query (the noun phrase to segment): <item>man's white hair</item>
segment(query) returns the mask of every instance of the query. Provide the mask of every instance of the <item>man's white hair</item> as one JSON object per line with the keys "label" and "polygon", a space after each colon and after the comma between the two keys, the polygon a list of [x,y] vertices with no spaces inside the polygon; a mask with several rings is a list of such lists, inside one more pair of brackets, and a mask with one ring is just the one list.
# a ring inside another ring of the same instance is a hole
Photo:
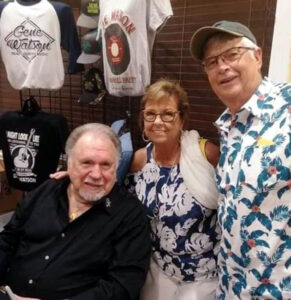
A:
{"label": "man's white hair", "polygon": [[88,123],[86,124],[78,127],[74,129],[68,138],[66,144],[65,151],[67,155],[68,159],[70,157],[75,146],[78,140],[85,134],[89,133],[94,134],[97,136],[103,136],[108,138],[112,143],[113,144],[116,151],[116,162],[117,160],[116,166],[117,168],[121,155],[121,144],[119,139],[115,132],[108,126],[104,124],[96,123]]}
{"label": "man's white hair", "polygon": [[[242,46],[251,48],[255,49],[259,49],[259,46],[258,46],[253,42],[249,39],[245,37],[242,37],[241,42],[242,42]],[[255,55],[254,51],[249,51],[250,55],[253,59],[255,59]]]}
{"label": "man's white hair", "polygon": [[242,41],[243,46],[252,48],[257,49],[259,48],[255,43],[246,37],[242,37],[241,43]]}

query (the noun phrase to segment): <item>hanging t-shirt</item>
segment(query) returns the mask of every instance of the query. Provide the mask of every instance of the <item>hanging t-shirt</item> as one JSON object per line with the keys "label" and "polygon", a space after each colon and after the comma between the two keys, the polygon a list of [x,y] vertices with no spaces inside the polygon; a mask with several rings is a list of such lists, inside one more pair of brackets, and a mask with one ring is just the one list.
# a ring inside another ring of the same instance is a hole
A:
{"label": "hanging t-shirt", "polygon": [[46,0],[42,0],[32,5],[23,5],[15,1],[7,3],[5,2],[0,2],[0,39],[1,55],[6,70],[8,81],[14,89],[35,88],[55,90],[61,88],[64,82],[64,68],[61,50],[61,46],[69,52],[68,63],[68,73],[74,73],[83,70],[83,66],[76,63],[76,61],[81,52],[81,50],[76,28],[71,9],[68,5],[58,2],[50,2]]}
{"label": "hanging t-shirt", "polygon": [[44,112],[38,112],[32,115],[25,115],[20,112],[12,111],[2,115],[0,119],[0,143],[3,153],[4,162],[9,185],[15,188],[26,191],[32,190],[48,178],[50,174],[56,171],[60,155],[64,150],[64,145],[69,133],[68,126],[66,120],[63,116],[56,114],[52,114]]}
{"label": "hanging t-shirt", "polygon": [[108,92],[112,95],[121,97],[124,96],[139,96],[144,94],[146,86],[150,84],[151,70],[151,54],[156,32],[167,19],[173,14],[170,0],[99,0],[100,7],[99,26],[101,30],[102,36],[104,75],[105,82]]}

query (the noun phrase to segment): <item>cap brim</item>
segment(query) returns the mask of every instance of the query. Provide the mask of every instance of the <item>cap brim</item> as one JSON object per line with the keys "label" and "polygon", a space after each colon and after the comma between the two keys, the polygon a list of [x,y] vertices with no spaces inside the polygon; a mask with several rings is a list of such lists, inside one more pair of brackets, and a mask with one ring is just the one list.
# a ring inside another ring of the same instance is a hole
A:
{"label": "cap brim", "polygon": [[98,61],[101,57],[100,55],[94,54],[87,54],[83,51],[79,57],[78,56],[77,63],[82,64],[92,64]]}
{"label": "cap brim", "polygon": [[99,16],[88,16],[82,13],[81,13],[77,20],[77,24],[78,26],[88,28],[93,29],[98,27]]}
{"label": "cap brim", "polygon": [[203,27],[196,31],[193,35],[191,39],[190,46],[190,52],[192,56],[198,60],[202,60],[203,58],[203,49],[208,39],[215,34],[221,32],[230,34],[239,37],[244,35],[235,32],[219,28],[212,27],[210,26],[206,26],[208,27]]}

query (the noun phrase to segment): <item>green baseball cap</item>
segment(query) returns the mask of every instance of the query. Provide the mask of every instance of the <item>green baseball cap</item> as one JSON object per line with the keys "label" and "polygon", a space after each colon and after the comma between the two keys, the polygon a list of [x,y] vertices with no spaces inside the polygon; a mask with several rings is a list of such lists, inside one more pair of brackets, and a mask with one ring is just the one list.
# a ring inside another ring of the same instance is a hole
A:
{"label": "green baseball cap", "polygon": [[240,23],[222,20],[217,22],[211,26],[202,27],[195,32],[192,37],[190,44],[190,51],[192,56],[198,60],[203,60],[203,53],[204,47],[207,41],[214,35],[218,33],[227,33],[234,36],[241,37],[245,37],[247,38],[257,45],[257,42],[255,37],[248,27]]}

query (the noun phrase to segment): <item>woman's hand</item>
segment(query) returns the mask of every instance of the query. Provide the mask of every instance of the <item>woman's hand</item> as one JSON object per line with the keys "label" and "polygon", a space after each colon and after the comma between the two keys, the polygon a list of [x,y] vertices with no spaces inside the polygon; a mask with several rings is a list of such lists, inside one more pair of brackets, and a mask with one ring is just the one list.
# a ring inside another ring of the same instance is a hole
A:
{"label": "woman's hand", "polygon": [[58,172],[57,172],[50,174],[50,178],[58,180],[59,179],[61,179],[67,176],[68,176],[68,172],[66,171],[60,171]]}

